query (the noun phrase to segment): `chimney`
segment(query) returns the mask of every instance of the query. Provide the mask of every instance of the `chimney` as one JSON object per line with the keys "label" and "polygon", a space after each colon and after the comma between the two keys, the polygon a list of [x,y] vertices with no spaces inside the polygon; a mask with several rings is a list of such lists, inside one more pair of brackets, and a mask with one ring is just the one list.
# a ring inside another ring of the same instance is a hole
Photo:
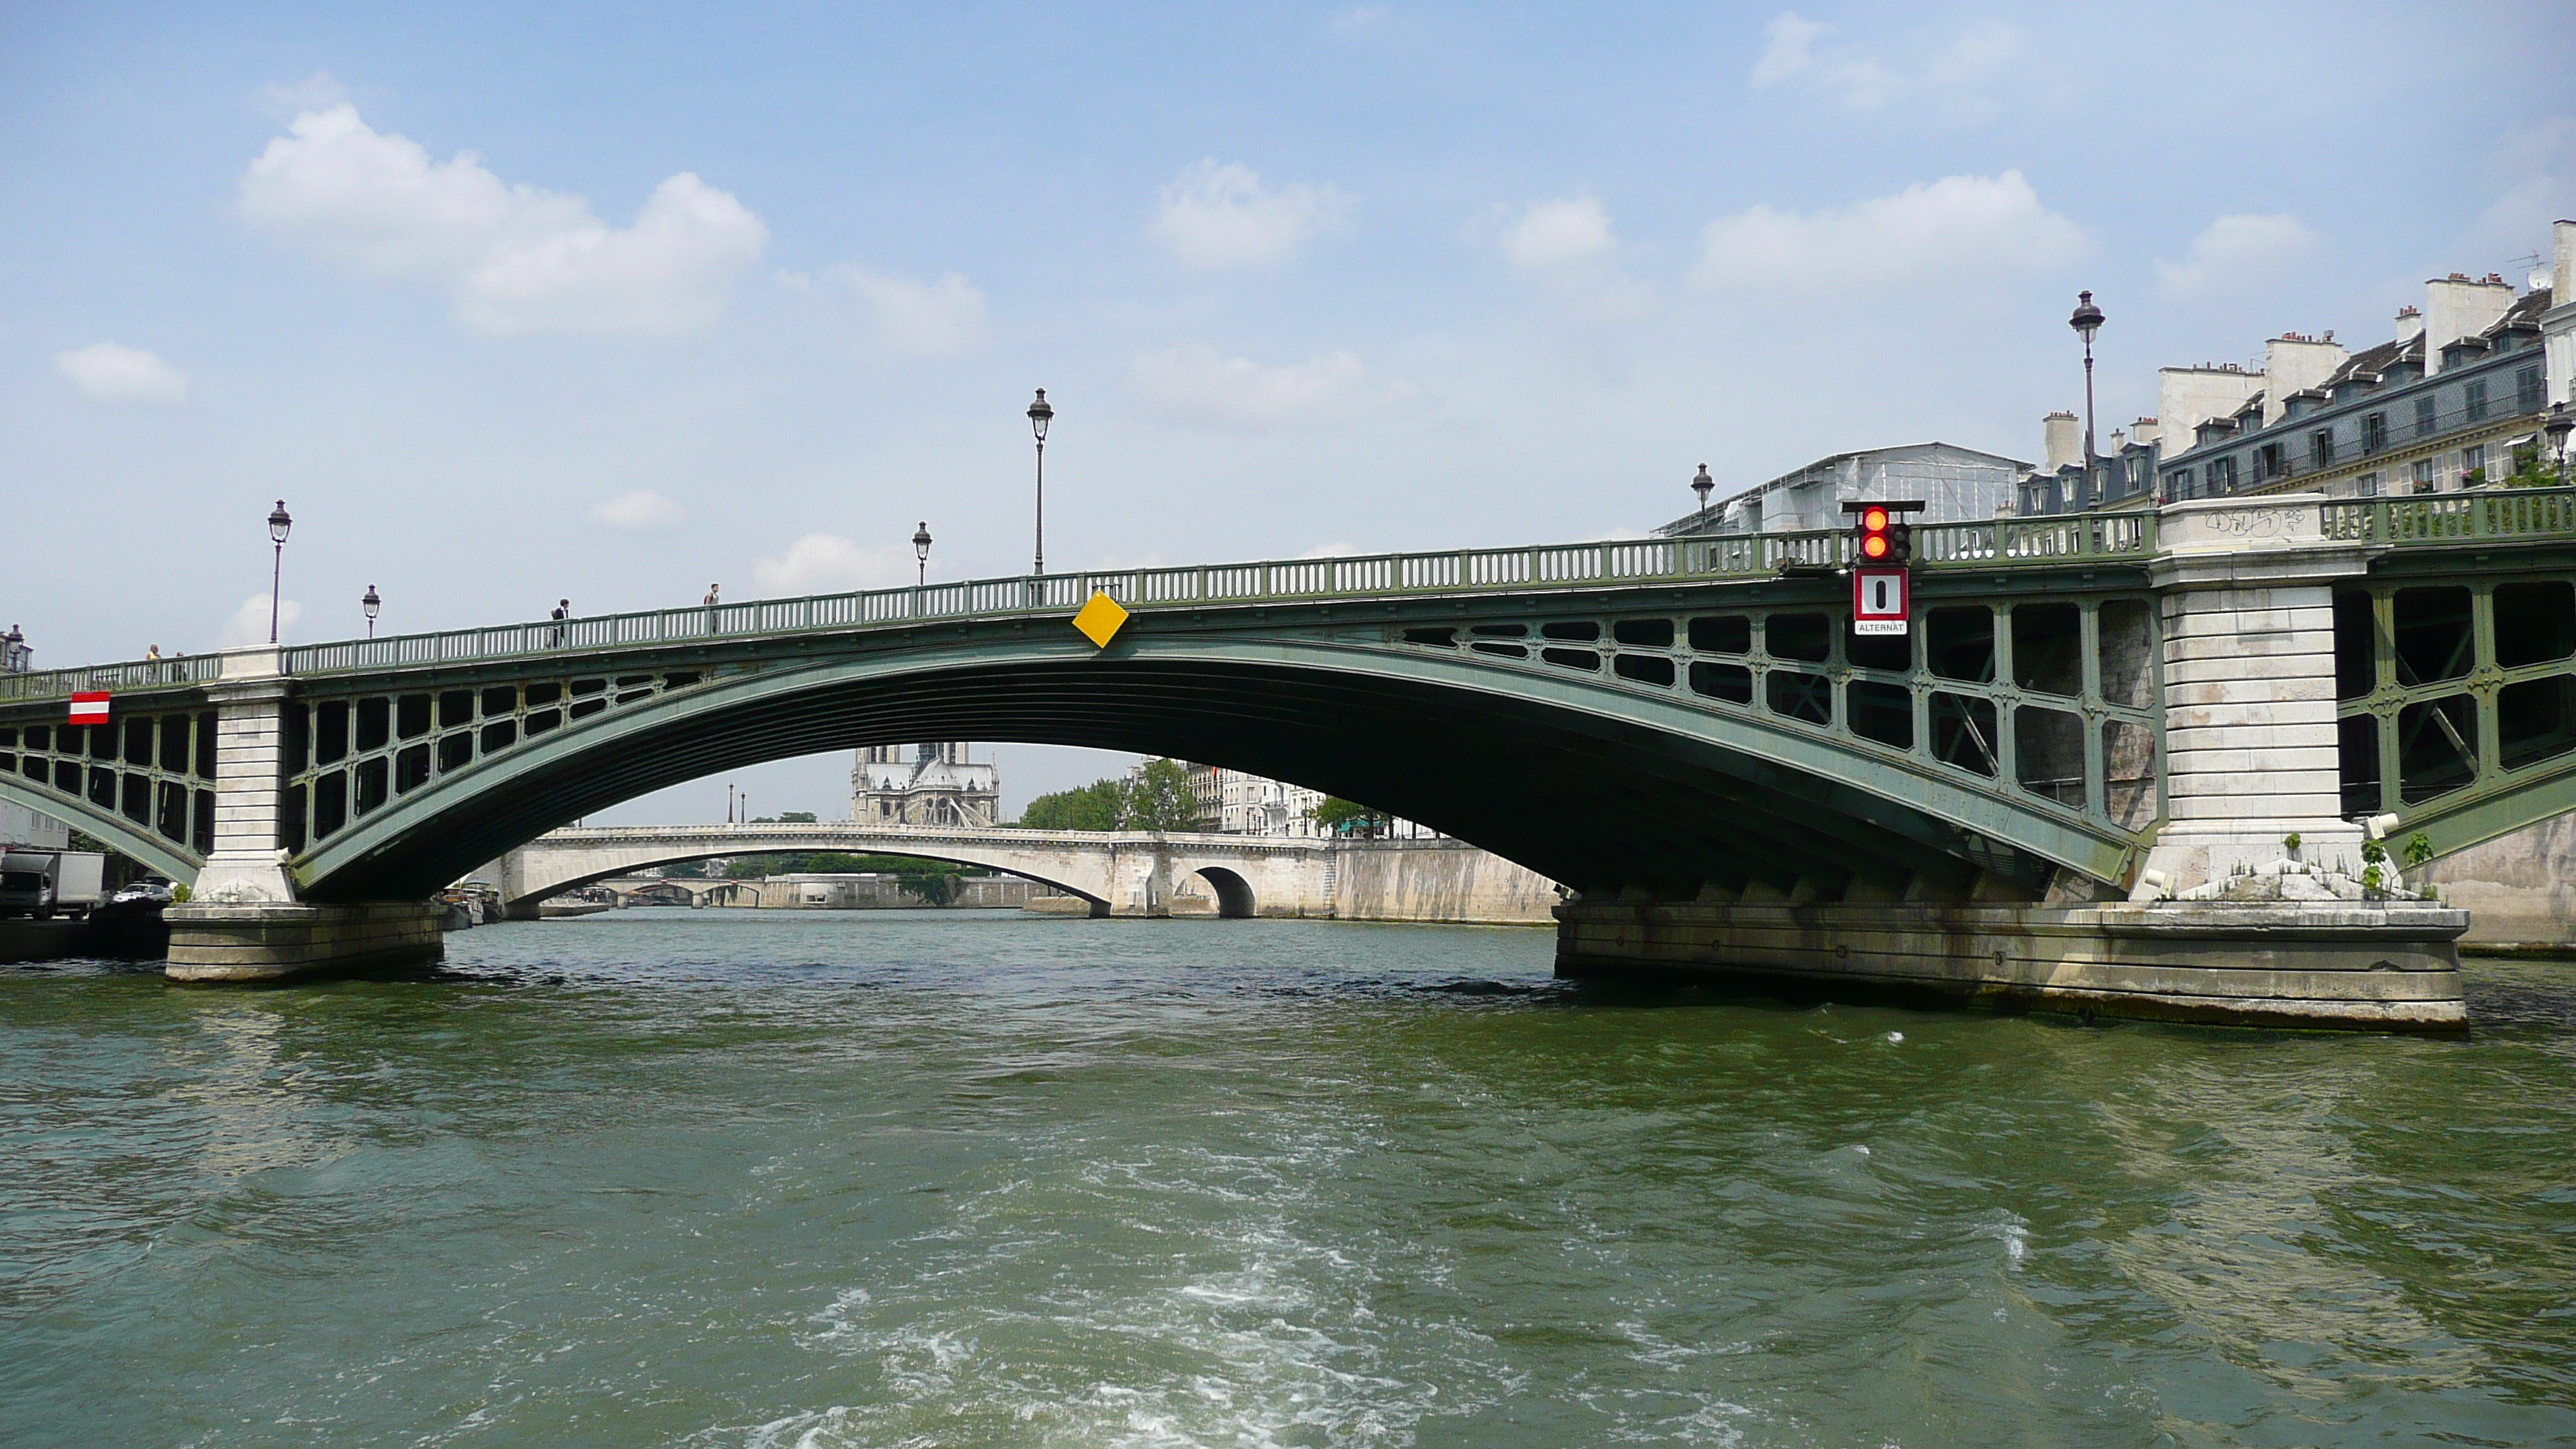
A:
{"label": "chimney", "polygon": [[2264,419],[2267,425],[2281,419],[2289,395],[2318,387],[2348,359],[2348,351],[2328,337],[2316,338],[2294,333],[2287,333],[2266,343]]}
{"label": "chimney", "polygon": [[2396,315],[2395,326],[2395,340],[2402,344],[2422,335],[2425,329],[2421,309],[2411,305],[2401,308]]}
{"label": "chimney", "polygon": [[2231,364],[2205,364],[2195,367],[2167,367],[2159,369],[2159,425],[2164,434],[2174,440],[2174,452],[2194,446],[2196,427],[2210,418],[2231,416],[2247,399],[2265,388],[2265,376],[2259,372],[2249,373]]}
{"label": "chimney", "polygon": [[2143,445],[2159,444],[2163,436],[2159,417],[2138,417],[2130,428],[2130,436],[2137,442]]}
{"label": "chimney", "polygon": [[2047,414],[2043,421],[2043,471],[2053,472],[2062,467],[2082,464],[2082,432],[2080,422],[2072,412],[2060,410]]}
{"label": "chimney", "polygon": [[2477,280],[2456,272],[2446,278],[2428,281],[2425,314],[2426,368],[2428,375],[2442,370],[2441,349],[2461,338],[2478,334],[2499,320],[2515,301],[2514,290],[2497,276]]}
{"label": "chimney", "polygon": [[2555,222],[2553,227],[2552,308],[2576,303],[2576,220],[2561,219]]}

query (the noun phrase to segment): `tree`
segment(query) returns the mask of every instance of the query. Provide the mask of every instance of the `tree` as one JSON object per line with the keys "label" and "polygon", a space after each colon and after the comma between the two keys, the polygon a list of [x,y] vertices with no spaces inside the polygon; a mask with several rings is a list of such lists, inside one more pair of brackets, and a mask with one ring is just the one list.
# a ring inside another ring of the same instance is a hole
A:
{"label": "tree", "polygon": [[813,811],[788,811],[773,817],[757,817],[748,823],[817,823],[817,817]]}
{"label": "tree", "polygon": [[1187,830],[1198,821],[1198,803],[1188,769],[1170,758],[1148,761],[1137,779],[1126,788],[1121,815],[1122,828],[1134,830]]}
{"label": "tree", "polygon": [[1120,812],[1125,790],[1122,780],[1103,779],[1086,786],[1036,797],[1025,808],[1019,826],[1032,829],[1109,831],[1119,828]]}
{"label": "tree", "polygon": [[1390,828],[1392,816],[1388,813],[1338,797],[1328,797],[1307,813],[1317,824],[1335,833],[1373,838]]}

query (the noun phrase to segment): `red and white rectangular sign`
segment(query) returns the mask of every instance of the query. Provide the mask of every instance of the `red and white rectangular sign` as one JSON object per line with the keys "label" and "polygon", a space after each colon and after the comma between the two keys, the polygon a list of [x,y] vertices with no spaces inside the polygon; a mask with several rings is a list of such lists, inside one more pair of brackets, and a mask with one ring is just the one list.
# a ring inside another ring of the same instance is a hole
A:
{"label": "red and white rectangular sign", "polygon": [[1854,568],[1853,573],[1853,633],[1860,635],[1902,635],[1907,634],[1910,606],[1908,570],[1900,568]]}
{"label": "red and white rectangular sign", "polygon": [[105,691],[74,692],[70,697],[70,708],[68,723],[75,726],[82,725],[105,724],[109,718],[109,693]]}

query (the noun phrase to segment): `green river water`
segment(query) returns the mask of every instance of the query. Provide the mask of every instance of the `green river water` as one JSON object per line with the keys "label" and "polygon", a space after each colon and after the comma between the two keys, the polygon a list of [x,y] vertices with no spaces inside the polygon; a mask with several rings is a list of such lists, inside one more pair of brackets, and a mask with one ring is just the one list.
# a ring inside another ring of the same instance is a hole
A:
{"label": "green river water", "polygon": [[1599,990],[1550,980],[1548,932],[1263,921],[1087,921],[988,913],[635,912],[459,933],[437,977],[261,990],[180,990],[144,967],[0,967],[0,1446],[755,1446],[2532,1445],[2576,1440],[2576,963],[2472,964],[2476,1033],[2466,1041],[2188,1029]]}

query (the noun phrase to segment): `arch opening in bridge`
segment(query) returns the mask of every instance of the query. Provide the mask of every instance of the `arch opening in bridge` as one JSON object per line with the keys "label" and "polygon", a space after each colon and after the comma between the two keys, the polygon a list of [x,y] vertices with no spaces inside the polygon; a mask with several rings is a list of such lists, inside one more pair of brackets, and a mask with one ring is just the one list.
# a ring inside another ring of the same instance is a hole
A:
{"label": "arch opening in bridge", "polygon": [[1196,874],[1207,881],[1216,896],[1219,917],[1231,919],[1250,918],[1257,914],[1257,903],[1254,892],[1248,882],[1235,871],[1220,866],[1206,866],[1197,870]]}
{"label": "arch opening in bridge", "polygon": [[[719,850],[674,851],[622,856],[612,863],[529,884],[524,893],[513,897],[506,904],[515,915],[533,912],[541,902],[620,876],[671,866],[740,856],[743,852],[735,846]],[[1027,881],[1087,902],[1094,917],[1109,914],[1110,902],[1080,887],[951,849],[935,851],[907,841],[899,854],[908,858],[952,864]],[[683,881],[673,883],[694,898],[711,898],[721,892],[749,893],[755,904],[762,903],[759,887],[748,880],[707,880],[701,885]],[[842,843],[822,838],[805,846],[782,845],[777,853],[797,853],[812,849],[838,849]]]}

